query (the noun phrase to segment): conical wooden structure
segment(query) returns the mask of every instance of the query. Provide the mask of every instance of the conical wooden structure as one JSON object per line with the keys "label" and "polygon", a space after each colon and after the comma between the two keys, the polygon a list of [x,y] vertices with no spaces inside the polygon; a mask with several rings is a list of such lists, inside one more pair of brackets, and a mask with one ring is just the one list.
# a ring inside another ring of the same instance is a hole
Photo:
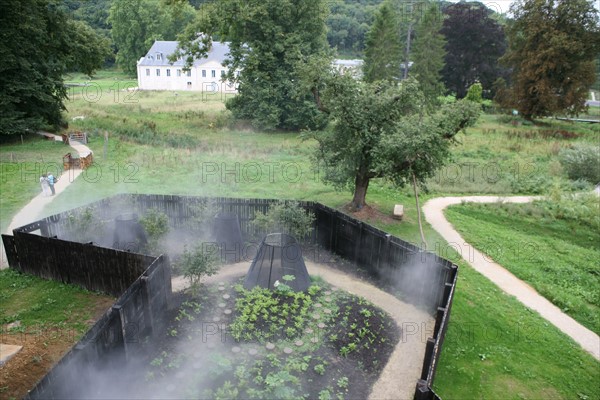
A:
{"label": "conical wooden structure", "polygon": [[[274,233],[266,236],[261,243],[244,282],[244,288],[251,289],[257,286],[274,290],[276,281],[289,286],[295,291],[306,291],[310,285],[310,279],[302,255],[301,247],[294,238],[286,234],[278,233]],[[291,275],[296,278],[288,282],[283,280],[284,275]]]}

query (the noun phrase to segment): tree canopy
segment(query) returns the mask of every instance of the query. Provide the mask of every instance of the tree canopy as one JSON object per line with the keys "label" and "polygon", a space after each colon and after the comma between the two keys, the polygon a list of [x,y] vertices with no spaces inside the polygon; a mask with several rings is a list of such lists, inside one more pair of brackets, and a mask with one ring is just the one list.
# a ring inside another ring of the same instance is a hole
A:
{"label": "tree canopy", "polygon": [[444,48],[446,43],[444,36],[440,32],[443,22],[443,15],[437,5],[432,4],[426,11],[416,28],[413,52],[413,65],[411,71],[411,75],[416,76],[422,90],[425,96],[426,101],[431,107],[438,103],[437,98],[445,93],[445,89],[441,80],[441,71],[444,66],[444,60],[446,53]]}
{"label": "tree canopy", "polygon": [[112,25],[112,37],[117,50],[117,63],[124,71],[131,75],[136,75],[137,69],[137,62],[139,58],[145,55],[155,40],[175,40],[178,34],[191,22],[195,15],[194,8],[186,2],[176,1],[166,2],[162,0],[113,0],[109,13],[109,21]]}
{"label": "tree canopy", "polygon": [[197,19],[180,37],[179,51],[174,57],[185,56],[189,66],[195,58],[204,56],[211,45],[213,36],[230,42],[230,56],[226,63],[229,69],[228,79],[238,83],[238,94],[227,101],[226,106],[236,118],[251,120],[254,126],[264,129],[282,129],[286,130],[317,129],[324,126],[326,119],[317,109],[310,92],[301,89],[298,70],[308,57],[319,54],[326,58],[327,50],[325,19],[327,14],[327,6],[324,0],[250,0],[243,2],[236,0],[224,0],[217,3],[207,3],[200,8]]}
{"label": "tree canopy", "polygon": [[480,82],[483,87],[485,96],[489,98],[494,94],[490,92],[495,81],[506,73],[499,64],[498,59],[504,54],[506,47],[505,37],[503,28],[492,16],[492,11],[480,2],[462,2],[449,5],[444,11],[445,17],[441,32],[447,40],[446,49],[445,65],[442,71],[443,81],[447,89],[456,94],[458,98],[463,98],[472,84]]}
{"label": "tree canopy", "polygon": [[5,0],[0,3],[0,53],[5,56],[0,67],[0,134],[15,134],[37,129],[47,125],[56,128],[62,123],[62,114],[67,93],[63,81],[65,71],[78,70],[90,75],[103,64],[104,58],[109,52],[108,43],[82,22],[70,19],[56,0]]}
{"label": "tree canopy", "polygon": [[399,35],[400,27],[398,17],[390,2],[385,1],[381,6],[377,13],[373,24],[367,35],[363,71],[363,79],[368,82],[373,82],[379,80],[396,81],[400,79],[400,65],[402,57],[402,46]]}
{"label": "tree canopy", "polygon": [[351,188],[353,192],[352,208],[359,209],[364,206],[370,179],[385,178],[401,186],[413,180],[423,182],[449,159],[449,147],[455,135],[462,129],[474,123],[479,113],[480,107],[472,102],[464,100],[443,107],[435,112],[429,112],[424,102],[424,97],[417,82],[411,78],[404,80],[399,84],[382,81],[371,83],[356,80],[348,75],[334,74],[320,82],[323,87],[319,90],[322,109],[331,115],[334,125],[330,131],[314,133],[310,136],[320,143],[315,156],[320,165],[324,180],[340,188]]}
{"label": "tree canopy", "polygon": [[515,20],[508,30],[509,48],[502,61],[512,68],[512,85],[508,90],[508,95],[502,96],[505,106],[515,107],[526,119],[562,112],[577,114],[585,109],[585,102],[590,88],[596,79],[596,69],[595,62],[600,50],[600,29],[598,12],[591,1],[583,0],[518,0],[511,8]]}

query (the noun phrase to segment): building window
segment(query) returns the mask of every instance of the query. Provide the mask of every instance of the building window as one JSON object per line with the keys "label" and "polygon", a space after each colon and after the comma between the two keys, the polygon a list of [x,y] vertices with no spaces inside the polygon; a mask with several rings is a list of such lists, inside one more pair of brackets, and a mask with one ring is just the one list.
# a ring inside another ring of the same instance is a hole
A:
{"label": "building window", "polygon": [[156,59],[159,60],[161,60],[162,59],[162,55],[159,53],[157,53]]}
{"label": "building window", "polygon": [[181,75],[181,69],[177,69],[177,76],[180,77]]}
{"label": "building window", "polygon": [[226,70],[221,70],[221,77],[225,77],[225,73],[226,75],[225,71]]}
{"label": "building window", "polygon": [[166,72],[166,76],[169,77],[171,76],[170,69],[167,69]]}
{"label": "building window", "polygon": [[187,72],[187,76],[190,77],[191,77],[191,70],[188,70]]}
{"label": "building window", "polygon": [[191,89],[192,86],[192,82],[187,82],[187,88],[190,89]]}
{"label": "building window", "polygon": [[205,78],[206,78],[206,70],[202,70],[202,77]]}
{"label": "building window", "polygon": [[148,67],[146,70],[146,76],[150,76],[150,70]]}
{"label": "building window", "polygon": [[216,72],[217,71],[213,70],[211,72],[211,77],[214,78],[216,77]]}
{"label": "building window", "polygon": [[156,69],[156,76],[159,77],[160,77],[160,69]]}

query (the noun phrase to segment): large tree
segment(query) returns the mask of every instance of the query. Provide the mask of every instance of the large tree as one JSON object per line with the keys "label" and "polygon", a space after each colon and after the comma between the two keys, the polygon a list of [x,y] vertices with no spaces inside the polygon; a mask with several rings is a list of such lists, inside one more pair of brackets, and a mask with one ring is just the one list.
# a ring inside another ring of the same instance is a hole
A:
{"label": "large tree", "polygon": [[400,28],[398,15],[388,0],[382,4],[375,17],[374,23],[367,35],[365,47],[365,54],[363,70],[363,79],[368,82],[373,82],[379,80],[397,81],[401,78],[400,73],[400,66],[402,58],[402,45],[400,41]]}
{"label": "large tree", "polygon": [[186,2],[179,1],[153,0],[113,0],[109,13],[109,21],[112,25],[112,37],[117,50],[117,63],[124,71],[131,75],[135,75],[137,71],[137,61],[145,55],[155,40],[175,40],[177,35],[181,32],[194,17],[194,8]]}
{"label": "large tree", "polygon": [[449,6],[444,10],[445,18],[441,32],[447,40],[446,49],[445,65],[442,71],[443,80],[447,89],[455,93],[458,98],[463,98],[466,94],[469,87],[478,81],[482,84],[484,91],[484,96],[489,98],[493,95],[490,91],[495,81],[506,73],[497,60],[504,54],[506,47],[505,37],[503,28],[492,16],[492,11],[479,2],[461,2]]}
{"label": "large tree", "polygon": [[195,58],[204,56],[211,45],[213,35],[230,42],[230,55],[226,63],[229,69],[228,79],[238,83],[238,94],[227,101],[226,105],[236,118],[251,120],[254,126],[265,129],[282,129],[286,130],[317,129],[324,126],[326,119],[317,109],[310,93],[301,89],[298,70],[309,56],[328,52],[325,21],[328,9],[324,0],[249,0],[242,2],[238,0],[223,0],[216,3],[207,3],[200,8],[196,23],[192,24],[180,38],[178,57],[185,56],[189,66]]}
{"label": "large tree", "polygon": [[445,93],[445,89],[441,79],[441,71],[444,66],[444,59],[446,54],[444,49],[446,42],[444,37],[440,32],[443,22],[443,16],[438,6],[433,4],[426,10],[417,27],[412,59],[414,63],[411,70],[411,75],[416,76],[419,82],[428,104],[433,106],[438,103],[437,98]]}
{"label": "large tree", "polygon": [[585,109],[585,102],[590,88],[596,79],[595,61],[600,49],[600,32],[598,12],[592,1],[580,0],[520,0],[512,4],[511,10],[515,20],[508,30],[509,48],[503,60],[512,70],[512,86],[509,90],[510,95],[503,97],[506,105],[516,108],[527,119],[562,112],[576,114]]}
{"label": "large tree", "polygon": [[322,110],[330,114],[334,123],[332,130],[311,135],[320,144],[316,156],[322,167],[324,180],[340,188],[351,188],[353,192],[352,209],[361,209],[364,205],[370,181],[375,178],[386,178],[401,186],[407,183],[422,183],[449,159],[449,147],[457,133],[462,129],[474,123],[479,113],[479,106],[465,99],[429,113],[417,83],[412,77],[398,84],[382,81],[371,83],[356,80],[347,75],[332,74],[330,78],[323,79],[316,84],[321,86],[318,92]]}
{"label": "large tree", "polygon": [[101,66],[109,49],[107,43],[96,35],[91,28],[81,22],[71,20],[63,10],[59,2],[52,0],[3,0],[0,4],[0,54],[4,55],[0,68],[0,134],[15,134],[33,130],[48,125],[57,128],[62,122],[62,114],[67,93],[63,81],[63,74],[67,71],[76,69],[90,75]]}

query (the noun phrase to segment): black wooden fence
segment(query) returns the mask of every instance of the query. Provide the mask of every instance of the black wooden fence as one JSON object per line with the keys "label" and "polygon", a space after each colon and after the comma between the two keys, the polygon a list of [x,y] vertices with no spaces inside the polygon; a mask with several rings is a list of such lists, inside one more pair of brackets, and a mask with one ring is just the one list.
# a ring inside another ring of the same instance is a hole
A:
{"label": "black wooden fence", "polygon": [[36,386],[24,399],[78,399],[80,391],[91,386],[88,382],[97,381],[96,374],[100,371],[120,370],[116,366],[126,362],[140,352],[148,338],[164,332],[166,320],[164,316],[169,307],[171,292],[171,280],[170,269],[164,255],[155,259],[145,270],[85,335]]}
{"label": "black wooden fence", "polygon": [[[73,217],[91,209],[98,219],[109,221],[124,211],[137,213],[142,216],[148,209],[156,209],[168,215],[170,226],[175,229],[193,229],[196,221],[198,207],[210,206],[219,211],[237,214],[239,218],[242,234],[246,239],[255,238],[260,234],[250,222],[259,211],[264,213],[275,200],[257,199],[213,198],[167,195],[118,195],[83,207],[49,217],[16,230],[14,237],[3,237],[10,266],[16,264],[20,270],[64,282],[91,284],[94,280],[89,277],[106,274],[107,279],[99,279],[114,292],[122,293],[130,285],[126,283],[136,281],[123,296],[131,291],[143,293],[160,293],[160,287],[140,290],[148,285],[163,284],[162,280],[143,282],[144,275],[136,280],[143,270],[145,256],[60,240],[73,229]],[[316,202],[300,202],[301,206],[315,213],[316,219],[311,242],[352,262],[380,281],[383,287],[393,283],[406,301],[427,309],[435,315],[436,321],[433,337],[428,339],[421,377],[415,392],[416,400],[440,398],[431,390],[448,323],[457,276],[457,267],[450,262],[376,228],[329,207]],[[112,312],[118,314],[121,328],[141,314],[143,320],[155,318],[158,307],[150,307],[152,313],[145,313],[144,303],[152,305],[153,299],[125,307],[116,305]],[[72,251],[78,251],[95,261],[83,265],[63,260]],[[59,244],[60,250],[56,250],[43,260],[38,249]],[[420,280],[409,279],[414,271],[418,271]],[[42,236],[35,236],[26,232],[39,231]],[[39,264],[45,267],[36,269],[30,266]],[[147,323],[135,326],[146,328]],[[79,271],[83,267],[89,274]],[[53,270],[52,265],[62,265]],[[58,240],[47,237],[57,236]]]}

